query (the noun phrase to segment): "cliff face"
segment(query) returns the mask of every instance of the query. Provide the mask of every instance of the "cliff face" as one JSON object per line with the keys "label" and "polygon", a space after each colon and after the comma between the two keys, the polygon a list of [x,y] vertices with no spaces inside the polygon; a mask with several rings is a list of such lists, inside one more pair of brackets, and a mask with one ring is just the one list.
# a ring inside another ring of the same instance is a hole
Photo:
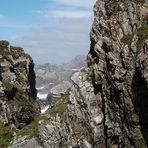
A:
{"label": "cliff face", "polygon": [[35,110],[37,111],[37,108],[35,107],[35,103],[37,105],[34,99],[36,99],[35,77],[35,74],[33,68],[34,64],[33,61],[29,55],[25,54],[22,48],[16,47],[11,46],[8,41],[0,41],[0,122],[2,122],[6,124],[9,124],[13,123],[16,127],[20,129],[24,127],[30,123],[33,119],[34,118]]}
{"label": "cliff face", "polygon": [[[64,114],[57,112],[60,116],[60,119],[56,116],[54,122],[50,119],[47,125],[41,124],[42,130],[44,126],[50,127],[53,131],[47,139],[41,132],[41,139],[44,138],[44,147],[51,147],[52,145],[56,145],[56,147],[65,146],[96,148],[101,147],[112,148],[121,147],[134,148],[146,147],[147,141],[146,137],[148,136],[147,129],[148,131],[148,103],[147,99],[148,95],[148,90],[147,86],[148,82],[148,21],[147,17],[148,15],[148,5],[142,1],[131,1],[127,0],[121,1],[98,0],[94,7],[94,23],[90,34],[91,42],[90,51],[88,55],[88,68],[84,69],[74,74],[72,78],[73,83],[73,87],[71,88],[67,103],[68,104]],[[48,135],[48,129],[45,133]],[[64,105],[66,103],[63,99]],[[59,108],[63,106],[58,105]],[[59,126],[61,127],[59,131]]]}
{"label": "cliff face", "polygon": [[113,146],[118,147],[141,147],[142,139],[147,137],[147,122],[148,104],[147,100],[148,94],[147,83],[148,79],[147,75],[148,71],[147,67],[148,57],[148,35],[147,4],[140,6],[143,4],[138,4],[127,0],[123,1],[102,1],[98,0],[94,8],[94,12],[95,16],[92,30],[90,35],[91,37],[91,46],[90,51],[88,55],[89,74],[92,80],[95,96],[99,96],[97,98],[98,102],[102,102],[96,104],[99,109],[98,114],[102,115],[102,120],[96,128],[103,130],[99,134],[96,143],[98,146],[111,147]]}
{"label": "cliff face", "polygon": [[133,0],[134,1],[126,0],[122,1],[122,0],[111,1],[107,0],[97,0],[97,1],[94,7],[94,23],[90,34],[91,44],[87,62],[88,64],[88,68],[84,68],[74,74],[71,79],[72,79],[73,85],[68,93],[62,96],[58,103],[46,112],[39,123],[38,128],[38,139],[41,145],[33,138],[32,139],[24,137],[26,145],[22,142],[22,137],[16,141],[14,140],[11,147],[13,148],[18,147],[28,148],[28,144],[46,148],[76,147],[85,148],[138,148],[147,147],[148,125],[148,45],[148,4],[143,1]]}

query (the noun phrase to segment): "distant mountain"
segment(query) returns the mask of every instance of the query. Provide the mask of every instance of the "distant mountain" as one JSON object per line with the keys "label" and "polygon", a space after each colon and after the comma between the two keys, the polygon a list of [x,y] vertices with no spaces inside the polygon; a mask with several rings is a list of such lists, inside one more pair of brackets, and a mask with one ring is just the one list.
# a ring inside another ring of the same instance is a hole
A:
{"label": "distant mountain", "polygon": [[45,108],[48,109],[47,106],[54,104],[58,99],[63,94],[67,91],[66,90],[72,86],[71,80],[71,76],[77,71],[81,68],[86,66],[86,56],[84,55],[81,55],[77,56],[73,59],[67,63],[59,66],[55,65],[47,64],[42,65],[38,65],[35,67],[36,77],[36,86],[38,91],[37,96],[39,99],[40,104],[41,108],[41,112],[47,111],[45,109]]}
{"label": "distant mountain", "polygon": [[86,67],[86,55],[79,55],[77,56],[69,62],[63,65],[64,68],[77,69],[79,69],[83,67]]}
{"label": "distant mountain", "polygon": [[[84,55],[80,55],[78,56],[77,56],[69,62],[65,64],[59,66],[55,65],[48,64],[40,65],[35,66],[36,78],[36,87],[39,88],[40,88],[42,87],[42,92],[48,93],[52,87],[57,85],[65,81],[71,82],[70,81],[70,79],[73,73],[81,68],[86,66],[86,56]],[[39,89],[38,90],[38,92],[41,92],[41,90]]]}

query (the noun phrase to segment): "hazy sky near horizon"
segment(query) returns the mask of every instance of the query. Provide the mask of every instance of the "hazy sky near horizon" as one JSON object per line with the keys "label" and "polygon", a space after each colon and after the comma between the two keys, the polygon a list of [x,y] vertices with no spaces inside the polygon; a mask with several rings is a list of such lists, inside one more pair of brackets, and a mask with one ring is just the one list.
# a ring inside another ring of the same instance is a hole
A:
{"label": "hazy sky near horizon", "polygon": [[93,6],[96,0],[1,0],[0,13],[0,39],[10,41],[14,45],[23,47],[25,51],[31,55],[37,64],[49,63],[56,64],[60,64],[64,63],[68,61],[77,55],[83,54],[87,54],[89,50],[89,43],[90,45],[89,37],[89,33],[91,28],[93,17]]}

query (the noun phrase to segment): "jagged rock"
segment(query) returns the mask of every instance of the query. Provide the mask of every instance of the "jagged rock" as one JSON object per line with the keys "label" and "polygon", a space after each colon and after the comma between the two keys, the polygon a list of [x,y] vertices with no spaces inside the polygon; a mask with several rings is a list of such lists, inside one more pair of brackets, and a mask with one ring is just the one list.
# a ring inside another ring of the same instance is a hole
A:
{"label": "jagged rock", "polygon": [[13,143],[11,143],[11,145],[7,148],[43,148],[38,142],[35,138],[31,138],[28,136],[25,136],[21,137],[13,141]]}
{"label": "jagged rock", "polygon": [[[73,73],[80,69],[81,68],[86,66],[86,56],[82,55],[75,57],[73,60],[67,63],[60,66],[48,64],[40,65],[35,66],[35,68],[37,79],[36,78],[37,84],[37,88],[43,87],[42,90],[44,92],[49,93],[52,87],[53,87],[59,84],[64,82],[65,81],[71,82],[70,79]],[[39,92],[41,91],[39,88]]]}
{"label": "jagged rock", "polygon": [[57,148],[67,146],[63,143],[65,139],[64,139],[66,136],[66,132],[60,121],[59,117],[58,116],[54,118],[50,118],[46,124],[45,121],[41,121],[39,127],[39,136],[43,143],[44,148]]}
{"label": "jagged rock", "polygon": [[[66,140],[62,142],[71,147],[92,147],[96,148],[100,147],[105,148],[119,147],[132,148],[130,147],[139,148],[146,145],[145,141],[147,136],[147,122],[148,124],[147,115],[148,111],[147,106],[147,99],[148,93],[147,82],[148,78],[147,69],[148,66],[147,61],[148,54],[147,37],[147,29],[148,27],[143,20],[146,11],[141,10],[147,5],[136,1],[128,1],[130,0],[120,1],[98,0],[94,7],[94,21],[91,33],[90,34],[91,44],[90,51],[88,55],[88,68],[84,68],[73,75],[71,79],[73,83],[69,93],[67,109],[64,114],[64,120],[62,124],[59,128],[57,128],[58,122],[52,124],[52,133],[59,129],[64,128],[67,132]],[[61,140],[60,139],[54,139],[56,144]],[[57,147],[61,147],[58,144]]]}
{"label": "jagged rock", "polygon": [[[38,103],[35,101],[36,97],[35,78],[34,68],[33,70],[34,64],[32,58],[24,52],[22,48],[10,46],[9,42],[5,41],[0,41],[0,119],[1,129],[2,131],[5,126],[15,126],[16,129],[21,129],[28,125],[29,124],[34,120],[34,117],[39,111]],[[35,144],[34,140],[32,138],[32,142],[30,139],[30,143]],[[4,138],[6,138],[1,135],[0,134],[0,140]],[[8,138],[14,138],[8,135]],[[2,146],[0,142],[0,147]],[[13,130],[10,132],[14,132]],[[27,143],[29,144],[27,147],[31,144]],[[3,139],[6,140],[8,139]]]}
{"label": "jagged rock", "polygon": [[26,126],[33,121],[34,113],[33,109],[30,107],[24,106],[26,107],[20,107],[16,110],[18,111],[13,111],[12,114],[12,120],[15,125],[17,129],[21,129]]}
{"label": "jagged rock", "polygon": [[60,98],[62,94],[65,94],[67,90],[71,87],[71,83],[67,82],[69,81],[66,81],[62,82],[62,83],[57,85],[50,90],[50,94],[54,97],[57,98],[55,97]]}

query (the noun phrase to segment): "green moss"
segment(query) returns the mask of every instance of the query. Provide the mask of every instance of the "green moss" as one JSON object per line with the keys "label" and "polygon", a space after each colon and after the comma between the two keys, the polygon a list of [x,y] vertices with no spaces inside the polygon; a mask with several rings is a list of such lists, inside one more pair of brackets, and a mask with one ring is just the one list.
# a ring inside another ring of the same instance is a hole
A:
{"label": "green moss", "polygon": [[147,145],[145,141],[144,140],[143,138],[140,142],[140,148],[147,148]]}
{"label": "green moss", "polygon": [[67,105],[64,100],[60,100],[56,105],[49,110],[50,115],[52,116],[56,116],[56,114],[59,114],[59,116],[63,116],[61,115],[66,111]]}
{"label": "green moss", "polygon": [[20,92],[16,92],[15,97],[17,100],[22,101],[20,100],[25,100],[25,98]]}
{"label": "green moss", "polygon": [[5,126],[1,121],[0,124],[0,148],[7,148],[12,140],[13,138],[13,133],[10,126]]}
{"label": "green moss", "polygon": [[126,44],[130,47],[131,45],[134,34],[128,34],[130,35],[126,35],[121,39],[121,43],[122,42]]}
{"label": "green moss", "polygon": [[38,137],[38,126],[40,118],[40,115],[36,115],[34,118],[34,120],[27,126],[22,129],[17,131],[17,136],[21,136],[19,135],[23,136],[28,135],[31,137]]}
{"label": "green moss", "polygon": [[143,47],[145,39],[148,39],[148,25],[143,25],[142,27],[138,29],[137,33],[138,39],[139,37],[137,44],[138,49],[141,49]]}
{"label": "green moss", "polygon": [[145,2],[145,0],[132,0],[136,3],[144,4]]}
{"label": "green moss", "polygon": [[13,88],[13,84],[9,83],[11,82],[5,81],[2,83],[2,86],[6,88],[6,89],[10,89]]}

